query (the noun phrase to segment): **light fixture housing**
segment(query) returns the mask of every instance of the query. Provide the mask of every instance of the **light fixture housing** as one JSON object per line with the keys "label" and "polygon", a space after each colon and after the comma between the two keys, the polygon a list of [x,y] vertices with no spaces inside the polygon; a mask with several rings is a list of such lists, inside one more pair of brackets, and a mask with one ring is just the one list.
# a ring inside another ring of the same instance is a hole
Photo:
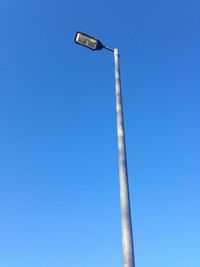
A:
{"label": "light fixture housing", "polygon": [[80,45],[84,46],[92,50],[100,50],[104,48],[104,45],[97,39],[86,34],[81,32],[77,32],[75,36],[75,42]]}

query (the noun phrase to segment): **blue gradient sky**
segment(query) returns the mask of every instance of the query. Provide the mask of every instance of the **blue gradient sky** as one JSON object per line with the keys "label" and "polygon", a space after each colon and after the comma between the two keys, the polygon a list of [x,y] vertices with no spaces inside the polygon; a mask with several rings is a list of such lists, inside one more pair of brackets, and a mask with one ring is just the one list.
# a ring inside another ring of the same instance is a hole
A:
{"label": "blue gradient sky", "polygon": [[136,267],[200,267],[200,248],[200,198],[199,194],[200,180],[200,123],[200,74],[200,30],[200,2],[194,0],[142,1],[118,1],[36,0],[1,0],[0,5],[0,267],[122,267],[116,125],[113,60],[112,53],[105,51],[93,52],[74,44],[75,31],[82,31],[97,37],[110,47],[118,47],[120,51],[126,137],[135,248]]}

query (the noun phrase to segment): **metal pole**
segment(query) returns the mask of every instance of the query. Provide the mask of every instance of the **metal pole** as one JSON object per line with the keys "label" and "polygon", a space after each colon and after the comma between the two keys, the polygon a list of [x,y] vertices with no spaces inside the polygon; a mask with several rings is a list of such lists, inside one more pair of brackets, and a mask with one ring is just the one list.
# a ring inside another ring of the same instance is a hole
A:
{"label": "metal pole", "polygon": [[130,204],[129,193],[128,178],[127,165],[126,154],[125,137],[124,133],[123,110],[122,104],[121,87],[120,76],[119,57],[119,53],[117,47],[114,50],[115,73],[116,89],[116,100],[117,122],[118,148],[119,158],[119,165],[120,187],[120,192],[121,214],[121,219],[122,239],[122,243],[124,267],[135,267],[134,252],[133,243],[132,230],[131,215]]}

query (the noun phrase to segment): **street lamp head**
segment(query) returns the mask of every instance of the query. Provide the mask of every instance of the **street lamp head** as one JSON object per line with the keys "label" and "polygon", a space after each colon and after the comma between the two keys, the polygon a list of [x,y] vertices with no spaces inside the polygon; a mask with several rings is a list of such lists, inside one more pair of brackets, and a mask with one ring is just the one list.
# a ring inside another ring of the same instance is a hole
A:
{"label": "street lamp head", "polygon": [[86,34],[81,32],[77,32],[75,38],[75,42],[80,45],[84,46],[92,50],[100,50],[104,48],[104,45],[97,39]]}

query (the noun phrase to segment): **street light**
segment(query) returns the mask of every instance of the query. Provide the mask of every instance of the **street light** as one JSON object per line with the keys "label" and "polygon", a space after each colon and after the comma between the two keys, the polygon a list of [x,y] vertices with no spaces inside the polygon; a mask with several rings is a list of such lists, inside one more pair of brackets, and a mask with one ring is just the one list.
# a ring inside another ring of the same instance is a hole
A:
{"label": "street light", "polygon": [[88,48],[92,50],[99,50],[104,48],[110,51],[114,52],[115,73],[116,93],[116,101],[117,123],[118,146],[119,164],[120,190],[121,217],[122,241],[123,256],[124,262],[123,267],[135,267],[134,252],[133,244],[132,227],[131,218],[130,199],[129,195],[128,174],[127,167],[126,150],[124,129],[123,112],[122,98],[121,91],[120,70],[119,57],[119,53],[117,48],[113,49],[109,48],[104,45],[97,39],[86,34],[81,32],[77,32],[75,38],[75,42]]}

